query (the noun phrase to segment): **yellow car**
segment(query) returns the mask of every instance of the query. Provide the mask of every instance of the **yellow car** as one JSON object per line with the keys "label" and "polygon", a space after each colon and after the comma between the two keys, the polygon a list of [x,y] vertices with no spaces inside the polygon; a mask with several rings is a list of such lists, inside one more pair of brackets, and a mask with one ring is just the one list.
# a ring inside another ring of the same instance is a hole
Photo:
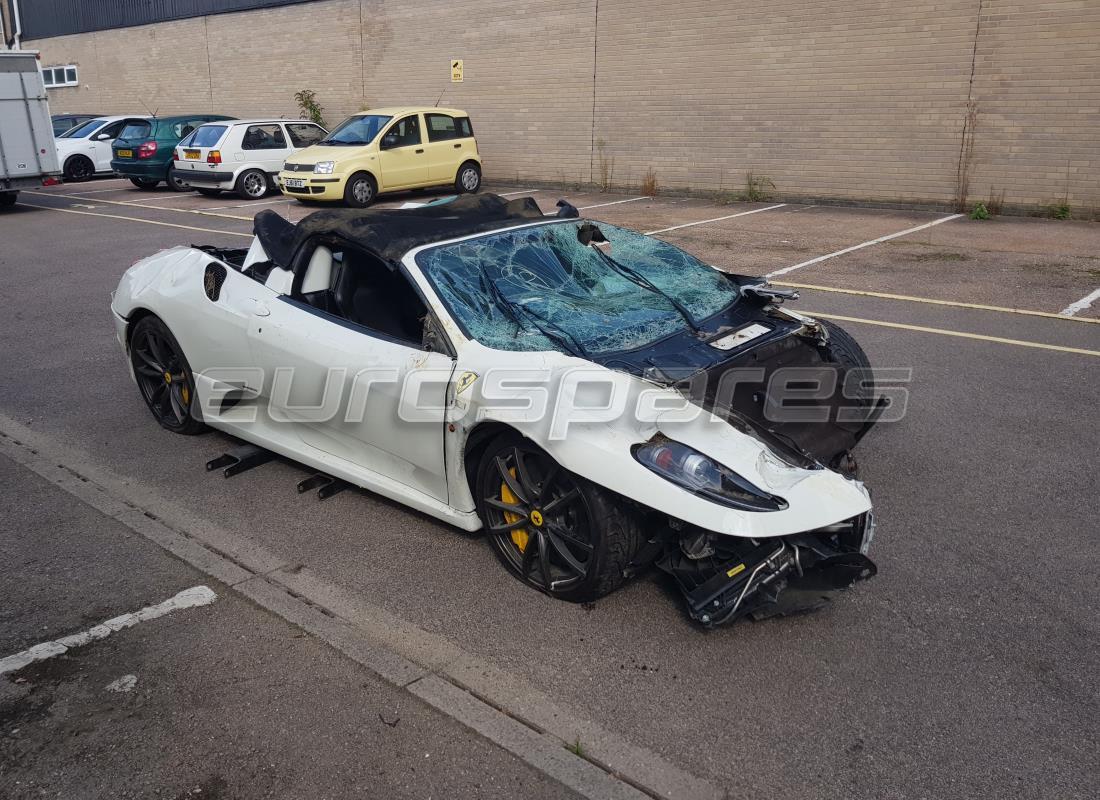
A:
{"label": "yellow car", "polygon": [[456,109],[405,107],[376,109],[349,117],[318,143],[297,152],[283,166],[276,181],[284,194],[305,201],[343,201],[351,207],[366,207],[381,193],[440,185],[453,185],[457,193],[477,192],[481,185],[481,161],[468,114]]}

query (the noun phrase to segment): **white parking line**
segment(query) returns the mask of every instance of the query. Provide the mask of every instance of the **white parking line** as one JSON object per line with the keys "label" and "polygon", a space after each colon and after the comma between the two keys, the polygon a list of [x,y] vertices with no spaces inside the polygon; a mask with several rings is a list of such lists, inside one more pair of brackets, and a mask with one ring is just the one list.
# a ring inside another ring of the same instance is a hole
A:
{"label": "white parking line", "polygon": [[499,193],[500,196],[507,196],[525,194],[532,194],[541,191],[537,189],[530,189],[528,190],[522,190],[518,191],[508,192]]}
{"label": "white parking line", "polygon": [[637,197],[596,204],[577,208],[580,211],[625,203],[648,199],[653,199],[648,196],[643,196]]}
{"label": "white parking line", "polygon": [[[139,207],[148,210],[160,210],[172,212],[248,221],[252,221],[253,217],[223,214],[203,209],[183,209],[151,205],[136,206],[134,201],[119,201],[91,198],[87,198],[94,205],[72,204],[84,208],[95,208],[97,204],[107,204],[130,208]],[[30,190],[24,193],[50,197],[66,197],[63,195],[52,195],[48,193]]]}
{"label": "white parking line", "polygon": [[[61,208],[24,202],[20,205],[58,212],[124,220],[132,222],[184,229],[210,233],[252,238],[254,234],[231,231],[225,231],[153,220],[113,214],[109,214],[90,211],[80,211],[70,208]],[[212,214],[208,216],[224,217],[251,221],[251,218],[233,217],[227,215]],[[202,212],[190,212],[194,213],[204,213]]]}
{"label": "white parking line", "polygon": [[[199,196],[190,192],[185,193],[177,193],[171,195],[159,194],[153,196],[157,202],[161,202],[168,201],[191,198],[193,199]],[[123,204],[130,205],[139,205],[149,201],[150,197],[148,194],[146,197],[130,201],[123,201]]]}
{"label": "white parking line", "polygon": [[1098,288],[1079,300],[1071,304],[1059,313],[1064,316],[1072,316],[1091,307],[1094,302],[1100,298],[1100,288]]}
{"label": "white parking line", "polygon": [[913,233],[947,222],[963,217],[963,214],[954,214],[892,234],[887,235],[846,248],[768,273],[764,277],[769,278],[786,274],[823,261],[893,239]]}
{"label": "white parking line", "polygon": [[95,194],[110,193],[128,191],[133,191],[133,187],[118,187],[111,189],[104,189],[76,192],[61,192],[51,193],[55,196],[68,196],[75,197]]}
{"label": "white parking line", "polygon": [[21,669],[35,662],[47,659],[64,653],[71,649],[83,646],[93,641],[103,639],[118,631],[135,625],[141,622],[158,618],[178,610],[211,604],[217,596],[210,588],[200,585],[181,591],[173,597],[157,605],[145,607],[136,612],[128,613],[105,621],[87,630],[52,641],[45,642],[13,655],[0,659],[0,675]]}
{"label": "white parking line", "polygon": [[222,206],[208,207],[204,210],[214,210],[240,208],[261,205],[268,205],[282,203],[290,204],[291,200],[285,197],[275,199],[264,201],[259,201]]}
{"label": "white parking line", "polygon": [[759,208],[715,218],[693,222],[645,232],[645,235],[652,235],[700,225],[712,223],[780,208],[788,205],[784,203],[780,203],[769,207]]}

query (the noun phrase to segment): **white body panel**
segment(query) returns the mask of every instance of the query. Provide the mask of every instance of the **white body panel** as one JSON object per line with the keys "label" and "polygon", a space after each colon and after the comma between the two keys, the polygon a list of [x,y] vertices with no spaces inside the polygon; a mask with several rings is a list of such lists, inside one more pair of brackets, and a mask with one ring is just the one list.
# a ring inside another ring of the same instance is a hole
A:
{"label": "white body panel", "polygon": [[[654,415],[645,423],[629,412],[608,421],[571,423],[566,436],[550,436],[553,415],[500,409],[485,378],[458,389],[455,382],[469,371],[485,377],[495,369],[539,371],[549,397],[584,393],[584,385],[575,383],[576,370],[599,374],[630,409],[642,392],[654,393],[675,404],[681,398],[673,390],[554,351],[537,353],[494,350],[465,338],[414,262],[416,250],[405,256],[403,263],[455,347],[456,358],[399,345],[304,310],[288,297],[291,274],[275,268],[264,286],[230,267],[218,302],[211,302],[203,292],[203,270],[215,257],[189,248],[174,248],[133,265],[123,277],[112,304],[123,345],[127,319],[146,309],[160,316],[177,337],[198,379],[196,388],[205,408],[228,387],[201,373],[213,367],[264,367],[263,385],[248,385],[248,397],[228,412],[202,415],[208,424],[472,531],[480,527],[463,460],[467,438],[480,422],[496,421],[520,431],[572,472],[678,520],[726,535],[757,538],[782,536],[828,526],[871,510],[870,496],[863,484],[828,469],[804,469],[787,465],[764,444],[708,413],[699,412],[688,422],[675,422],[670,415]],[[307,379],[294,384],[298,402],[317,402],[333,367],[347,368],[346,382],[361,368],[394,369],[400,378],[433,376],[427,391],[446,404],[446,419],[396,427],[396,387],[373,386],[363,421],[280,421],[274,417],[294,417],[272,391],[272,371],[289,365]],[[647,469],[634,458],[630,449],[659,433],[696,449],[761,487],[788,500],[784,510],[762,512],[739,511],[693,494]]]}
{"label": "white body panel", "polygon": [[60,173],[46,92],[35,51],[0,51],[0,191],[33,187],[42,183],[42,179]]}
{"label": "white body panel", "polygon": [[93,121],[100,124],[93,126],[87,123],[76,128],[82,132],[81,136],[55,138],[58,161],[63,171],[68,159],[78,155],[87,157],[92,163],[96,173],[111,173],[112,145],[127,122],[131,120],[135,121],[149,119],[145,117],[119,116],[106,116]]}
{"label": "white body panel", "polygon": [[[256,119],[212,122],[200,127],[176,146],[173,167],[193,179],[192,186],[225,190],[233,190],[238,177],[247,170],[257,169],[269,175],[274,186],[274,176],[281,170],[286,159],[313,142],[305,143],[300,137],[310,129],[316,129],[318,139],[324,137],[325,129],[309,121],[280,119]],[[214,142],[201,139],[203,128],[225,128],[224,132]],[[220,153],[221,163],[207,163],[208,155],[215,150]],[[189,144],[202,141],[201,146]]]}

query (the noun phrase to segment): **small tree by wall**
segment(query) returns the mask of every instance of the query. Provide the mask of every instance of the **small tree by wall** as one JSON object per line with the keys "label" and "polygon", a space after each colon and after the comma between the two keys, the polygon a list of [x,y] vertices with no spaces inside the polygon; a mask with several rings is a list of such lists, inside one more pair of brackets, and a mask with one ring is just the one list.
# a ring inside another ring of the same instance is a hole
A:
{"label": "small tree by wall", "polygon": [[295,93],[294,97],[300,109],[300,119],[310,119],[308,120],[327,128],[323,116],[324,108],[318,103],[314,90],[304,89]]}

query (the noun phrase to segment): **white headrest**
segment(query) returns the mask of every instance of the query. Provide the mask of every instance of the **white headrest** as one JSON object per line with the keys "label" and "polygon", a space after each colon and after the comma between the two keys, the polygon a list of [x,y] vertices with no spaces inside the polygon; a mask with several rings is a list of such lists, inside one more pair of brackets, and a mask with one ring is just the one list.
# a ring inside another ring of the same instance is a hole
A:
{"label": "white headrest", "polygon": [[308,293],[327,290],[331,288],[331,278],[333,259],[332,251],[327,246],[319,245],[314,251],[307,266],[301,289],[302,293]]}

